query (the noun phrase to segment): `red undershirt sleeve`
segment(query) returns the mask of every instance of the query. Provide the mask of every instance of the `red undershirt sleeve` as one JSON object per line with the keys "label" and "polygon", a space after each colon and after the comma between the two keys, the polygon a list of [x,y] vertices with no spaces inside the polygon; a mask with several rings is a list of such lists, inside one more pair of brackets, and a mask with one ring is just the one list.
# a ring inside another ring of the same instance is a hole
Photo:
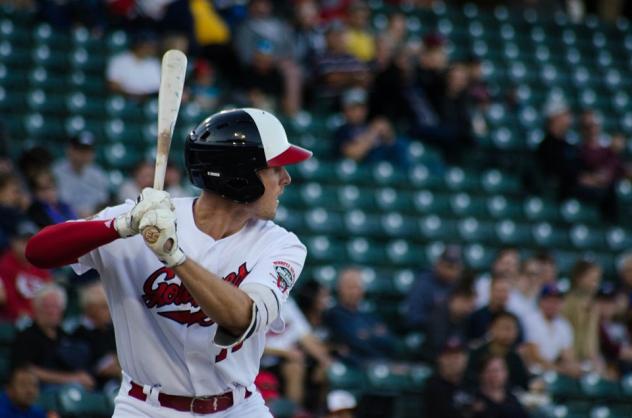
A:
{"label": "red undershirt sleeve", "polygon": [[74,221],[57,224],[46,227],[31,238],[27,245],[25,254],[27,259],[35,266],[41,268],[54,268],[59,267],[77,262],[78,258],[99,247],[120,238],[118,233],[114,227],[112,220],[95,220],[93,221]]}

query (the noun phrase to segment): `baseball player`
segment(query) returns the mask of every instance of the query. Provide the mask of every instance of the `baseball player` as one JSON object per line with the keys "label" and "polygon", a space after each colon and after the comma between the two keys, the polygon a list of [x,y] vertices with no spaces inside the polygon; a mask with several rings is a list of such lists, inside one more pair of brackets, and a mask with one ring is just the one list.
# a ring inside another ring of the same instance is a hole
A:
{"label": "baseball player", "polygon": [[[115,402],[114,417],[172,418],[198,416],[241,418],[271,416],[254,384],[268,329],[282,329],[281,308],[300,273],[306,256],[306,249],[296,236],[273,223],[279,197],[291,180],[284,166],[307,160],[312,152],[288,143],[284,128],[274,115],[259,109],[246,108],[220,112],[207,118],[188,135],[185,147],[186,168],[191,182],[203,190],[198,198],[171,199],[167,192],[145,188],[136,203],[130,201],[104,210],[93,219],[49,226],[32,238],[27,246],[27,256],[33,264],[47,268],[68,264],[79,274],[93,267],[99,272],[105,286],[114,325],[119,359],[123,370],[122,384]],[[160,232],[147,240],[138,232],[153,226]]]}

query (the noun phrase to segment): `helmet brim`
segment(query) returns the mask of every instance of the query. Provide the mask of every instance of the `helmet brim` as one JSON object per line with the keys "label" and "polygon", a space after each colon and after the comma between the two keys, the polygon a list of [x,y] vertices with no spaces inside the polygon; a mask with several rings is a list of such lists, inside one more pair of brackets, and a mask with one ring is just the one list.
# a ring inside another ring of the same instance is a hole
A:
{"label": "helmet brim", "polygon": [[276,167],[295,164],[299,163],[308,159],[312,156],[312,152],[304,148],[294,145],[290,144],[288,148],[280,154],[270,160],[266,161],[269,167]]}

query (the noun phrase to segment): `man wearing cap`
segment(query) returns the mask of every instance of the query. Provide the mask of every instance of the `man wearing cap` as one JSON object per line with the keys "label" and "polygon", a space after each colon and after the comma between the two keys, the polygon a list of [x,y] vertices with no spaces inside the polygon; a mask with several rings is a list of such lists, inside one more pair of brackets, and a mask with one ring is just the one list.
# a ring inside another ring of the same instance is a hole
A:
{"label": "man wearing cap", "polygon": [[446,341],[438,354],[436,371],[426,382],[424,390],[424,409],[423,416],[427,418],[462,418],[466,417],[474,397],[463,388],[463,379],[467,362],[467,353],[462,341],[456,337]]}
{"label": "man wearing cap", "polygon": [[325,418],[354,418],[357,404],[355,397],[350,393],[344,390],[334,390],[327,395],[327,407],[328,413]]}
{"label": "man wearing cap", "polygon": [[553,370],[573,375],[577,375],[580,371],[573,350],[573,333],[572,328],[568,321],[560,314],[563,302],[563,295],[556,284],[545,284],[542,288],[539,295],[539,309],[524,320],[526,341],[526,357],[529,367],[533,369]]}
{"label": "man wearing cap", "polygon": [[88,217],[96,212],[100,206],[107,202],[109,195],[109,181],[104,171],[94,163],[95,155],[95,137],[90,131],[83,131],[72,137],[66,150],[66,158],[56,163],[53,169],[61,200],[69,204],[80,217]]}
{"label": "man wearing cap", "polygon": [[408,297],[406,302],[407,322],[410,327],[419,330],[425,330],[431,313],[435,307],[446,301],[449,293],[457,284],[463,272],[463,265],[462,261],[461,248],[456,245],[449,245],[437,259],[432,270],[424,273],[419,276]]}
{"label": "man wearing cap", "polygon": [[401,139],[396,138],[394,130],[389,121],[382,117],[377,117],[370,121],[367,120],[367,95],[365,89],[355,88],[345,92],[342,98],[342,104],[345,123],[336,130],[335,135],[336,146],[341,157],[359,161],[374,162],[384,160],[400,165],[407,165],[407,148]]}
{"label": "man wearing cap", "polygon": [[25,258],[25,249],[28,239],[39,230],[32,222],[23,221],[14,226],[10,238],[10,248],[0,259],[0,286],[4,291],[4,301],[0,292],[0,319],[13,322],[24,316],[33,317],[33,309],[31,302],[34,296],[41,287],[54,280],[49,271],[35,267]]}

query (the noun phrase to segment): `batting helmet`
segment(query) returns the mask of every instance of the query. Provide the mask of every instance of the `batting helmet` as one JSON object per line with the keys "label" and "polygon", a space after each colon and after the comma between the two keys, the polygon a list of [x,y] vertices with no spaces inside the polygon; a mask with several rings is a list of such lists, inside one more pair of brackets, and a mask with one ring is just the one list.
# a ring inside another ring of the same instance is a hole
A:
{"label": "batting helmet", "polygon": [[247,203],[257,200],[264,192],[264,186],[256,172],[261,169],[298,163],[307,159],[312,155],[311,151],[289,143],[283,126],[275,116],[263,110],[250,108],[223,111],[212,115],[203,120],[188,136],[185,145],[185,164],[191,182],[197,187],[215,192],[221,196],[240,203]]}

